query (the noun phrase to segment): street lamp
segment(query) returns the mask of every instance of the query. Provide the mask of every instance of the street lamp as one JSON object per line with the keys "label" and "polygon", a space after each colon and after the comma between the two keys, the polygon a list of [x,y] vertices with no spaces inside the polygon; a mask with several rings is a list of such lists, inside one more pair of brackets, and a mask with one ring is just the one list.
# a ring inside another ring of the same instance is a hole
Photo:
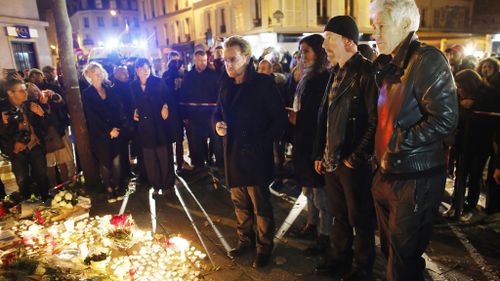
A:
{"label": "street lamp", "polygon": [[115,16],[117,15],[117,11],[113,9],[111,10],[110,11],[110,15],[114,17]]}

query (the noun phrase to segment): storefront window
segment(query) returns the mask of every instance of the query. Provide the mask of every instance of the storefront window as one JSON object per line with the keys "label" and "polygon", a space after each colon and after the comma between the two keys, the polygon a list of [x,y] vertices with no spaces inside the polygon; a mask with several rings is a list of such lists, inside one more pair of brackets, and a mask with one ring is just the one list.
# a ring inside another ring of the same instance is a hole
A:
{"label": "storefront window", "polygon": [[12,42],[12,48],[15,60],[17,70],[23,71],[25,69],[38,68],[38,65],[36,61],[36,56],[34,48],[34,43]]}

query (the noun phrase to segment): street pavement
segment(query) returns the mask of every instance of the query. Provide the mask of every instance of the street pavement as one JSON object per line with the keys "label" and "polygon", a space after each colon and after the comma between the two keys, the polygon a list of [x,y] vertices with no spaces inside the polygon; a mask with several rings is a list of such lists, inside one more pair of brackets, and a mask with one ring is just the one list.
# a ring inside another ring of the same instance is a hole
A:
{"label": "street pavement", "polygon": [[[473,224],[463,223],[453,223],[438,217],[433,238],[426,254],[428,280],[498,280],[500,268],[500,235],[484,221]],[[205,280],[239,280],[311,280],[320,281],[333,279],[314,274],[314,267],[322,260],[305,256],[303,250],[313,242],[287,238],[283,243],[278,244],[273,254],[273,265],[257,270],[251,267],[253,254],[232,260],[226,256],[224,248],[199,208],[181,183],[177,181],[177,186],[193,217],[196,225],[202,231],[202,236],[214,261],[216,268],[212,268],[207,258],[207,265],[210,269],[205,272]],[[210,176],[203,171],[183,177],[229,244],[234,246],[237,240],[235,218],[229,192],[223,187],[214,185]],[[173,193],[157,202],[158,233],[179,234],[193,242],[199,250],[203,248],[179,201]],[[126,212],[132,214],[140,227],[147,229],[151,227],[146,186],[138,186],[136,193],[132,195]],[[276,226],[279,227],[292,207],[291,203],[278,196],[272,196]],[[105,195],[96,194],[92,214],[96,215],[117,212],[119,208],[119,203],[111,204],[105,203]],[[377,238],[377,257],[375,267],[375,280],[384,280],[385,260],[380,252],[379,243]],[[303,212],[293,225],[300,228],[305,222],[305,212]]]}
{"label": "street pavement", "polygon": [[[431,244],[426,252],[428,280],[500,280],[500,243],[499,226],[500,216],[483,216],[478,211],[477,222],[451,222],[441,218],[437,219]],[[273,254],[273,265],[260,269],[252,269],[253,252],[243,257],[232,260],[226,256],[225,249],[200,210],[181,182],[177,181],[177,186],[195,222],[201,233],[209,252],[213,259],[215,267],[210,264],[210,260],[206,259],[206,269],[204,273],[204,280],[231,281],[262,280],[312,280],[319,281],[332,279],[314,274],[314,267],[321,259],[306,257],[302,251],[313,242],[287,238],[277,246]],[[225,188],[213,184],[210,176],[206,172],[202,171],[183,177],[229,244],[233,247],[237,241],[235,217],[229,193]],[[191,241],[199,250],[203,248],[187,216],[174,193],[172,193],[157,200],[158,233],[171,234],[178,234]],[[138,185],[135,193],[131,195],[126,213],[131,214],[140,228],[147,230],[151,228],[151,222],[148,204],[148,186]],[[118,213],[121,203],[106,203],[106,197],[101,188],[91,188],[87,191],[94,201],[90,216]],[[278,196],[272,196],[276,226],[278,228],[292,207],[291,203]],[[384,275],[385,260],[380,251],[377,238],[377,257],[375,265],[375,280],[385,280]],[[15,187],[9,165],[3,161],[0,166],[0,172],[2,179],[6,180],[7,190],[12,191]],[[293,227],[301,227],[305,222],[305,212],[302,212]]]}

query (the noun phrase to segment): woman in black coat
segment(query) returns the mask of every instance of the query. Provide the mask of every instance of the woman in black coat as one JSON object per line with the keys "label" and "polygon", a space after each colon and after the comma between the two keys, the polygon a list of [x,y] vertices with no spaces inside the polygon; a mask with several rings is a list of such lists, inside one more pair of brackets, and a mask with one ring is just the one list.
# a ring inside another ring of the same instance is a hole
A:
{"label": "woman in black coat", "polygon": [[108,202],[112,203],[121,198],[118,195],[121,177],[120,150],[122,139],[122,130],[125,117],[120,100],[113,88],[106,82],[108,74],[100,64],[91,61],[84,69],[84,76],[91,85],[82,92],[82,101],[88,128],[89,137],[92,151],[99,163],[101,179],[108,195]]}
{"label": "woman in black coat", "polygon": [[317,223],[319,223],[317,230],[319,234],[316,245],[305,251],[310,254],[320,254],[326,250],[330,245],[329,238],[330,228],[332,221],[332,217],[326,205],[324,189],[323,190],[324,183],[323,176],[314,171],[313,145],[317,127],[317,116],[324,92],[328,84],[329,74],[327,70],[327,59],[326,54],[322,47],[324,39],[321,35],[315,34],[302,38],[299,43],[299,47],[301,54],[301,62],[304,68],[302,76],[297,86],[293,102],[293,111],[296,112],[296,122],[294,132],[294,142],[292,154],[297,184],[302,187],[303,193],[308,197],[308,222],[302,231],[304,235],[308,233],[315,233]]}
{"label": "woman in black coat", "polygon": [[147,178],[149,182],[154,188],[156,193],[161,194],[165,191],[172,191],[175,180],[172,145],[175,139],[178,119],[176,110],[173,100],[173,93],[169,92],[167,87],[162,79],[151,75],[151,65],[147,59],[141,58],[135,62],[135,70],[138,78],[131,83],[133,98],[133,105],[135,109],[134,119],[138,124],[137,132],[139,136],[139,142],[142,150]]}

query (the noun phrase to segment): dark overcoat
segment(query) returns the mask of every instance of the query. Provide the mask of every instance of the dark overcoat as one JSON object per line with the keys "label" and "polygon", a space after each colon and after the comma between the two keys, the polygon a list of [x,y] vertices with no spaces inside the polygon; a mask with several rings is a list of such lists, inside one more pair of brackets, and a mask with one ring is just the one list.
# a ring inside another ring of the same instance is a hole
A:
{"label": "dark overcoat", "polygon": [[[142,90],[138,78],[131,83],[133,102],[133,108],[137,109],[139,117],[137,132],[139,140],[141,146],[147,148],[152,148],[163,145],[170,144],[174,141],[175,137],[177,118],[177,111],[173,99],[173,93],[170,93],[167,87],[162,79],[151,75],[147,80],[145,90]],[[161,111],[164,104],[168,104],[169,112],[168,118],[164,121],[161,115]]]}
{"label": "dark overcoat", "polygon": [[[87,125],[91,148],[93,153],[97,160],[105,166],[110,168],[112,159],[118,155],[120,150],[120,146],[123,138],[121,133],[125,131],[124,123],[125,117],[121,103],[119,98],[115,92],[114,88],[106,84],[103,84],[106,94],[106,99],[103,100],[99,95],[95,87],[91,85],[82,92],[82,101]],[[120,128],[120,134],[118,138],[111,139],[110,133],[113,128]]]}
{"label": "dark overcoat", "polygon": [[298,186],[313,187],[320,187],[324,185],[323,176],[318,174],[314,169],[314,157],[313,153],[314,139],[316,135],[318,114],[323,96],[327,86],[330,74],[326,70],[307,80],[301,98],[301,107],[296,116],[296,123],[294,130],[293,160],[296,178]]}
{"label": "dark overcoat", "polygon": [[277,87],[271,76],[256,73],[251,62],[246,71],[246,81],[239,87],[235,87],[234,80],[226,75],[222,76],[217,108],[213,118],[213,126],[219,121],[225,121],[228,127],[226,136],[224,140],[224,150],[226,181],[229,187],[267,186],[274,178],[273,141],[281,138],[287,122],[285,108]]}

